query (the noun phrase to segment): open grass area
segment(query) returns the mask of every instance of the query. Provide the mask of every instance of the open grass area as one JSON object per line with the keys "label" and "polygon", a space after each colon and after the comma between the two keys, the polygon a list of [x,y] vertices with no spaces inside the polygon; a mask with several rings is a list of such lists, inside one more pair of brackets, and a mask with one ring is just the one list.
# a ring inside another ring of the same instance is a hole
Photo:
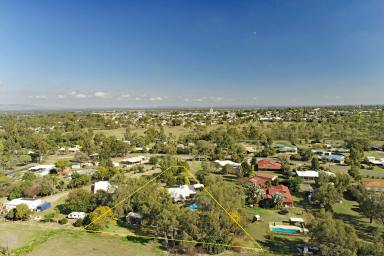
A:
{"label": "open grass area", "polygon": [[247,208],[247,214],[250,219],[257,214],[261,216],[262,220],[263,221],[252,223],[247,227],[247,231],[267,250],[275,253],[288,254],[288,255],[295,251],[295,248],[299,245],[305,243],[308,239],[308,237],[300,235],[281,235],[270,232],[269,227],[269,222],[279,222],[288,221],[290,216],[294,216],[301,217],[307,220],[307,216],[303,213],[301,209],[295,208],[288,209],[289,213],[287,215],[283,215],[279,214],[277,210],[270,209],[256,208]]}
{"label": "open grass area", "polygon": [[159,247],[157,242],[142,242],[129,241],[125,237],[94,234],[76,231],[59,229],[50,229],[45,226],[44,227],[13,223],[5,223],[0,225],[0,246],[9,246],[16,255],[45,256],[78,256],[91,255],[95,256],[108,255],[147,255],[151,256],[166,255]]}
{"label": "open grass area", "polygon": [[379,225],[375,223],[369,223],[369,219],[360,214],[357,202],[345,199],[343,199],[342,203],[338,203],[333,206],[334,216],[339,219],[346,223],[351,225],[355,228],[359,238],[369,241],[373,238],[374,232],[379,226]]}

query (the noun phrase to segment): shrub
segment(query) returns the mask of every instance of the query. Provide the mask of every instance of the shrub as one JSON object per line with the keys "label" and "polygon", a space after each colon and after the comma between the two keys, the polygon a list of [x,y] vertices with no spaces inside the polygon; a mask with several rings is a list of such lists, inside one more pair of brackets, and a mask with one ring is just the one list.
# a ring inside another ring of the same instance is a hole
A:
{"label": "shrub", "polygon": [[67,218],[63,218],[59,220],[58,223],[62,225],[67,224],[68,223],[68,219]]}
{"label": "shrub", "polygon": [[79,218],[81,219],[77,219],[73,224],[73,226],[77,227],[81,227],[83,224],[83,219]]}

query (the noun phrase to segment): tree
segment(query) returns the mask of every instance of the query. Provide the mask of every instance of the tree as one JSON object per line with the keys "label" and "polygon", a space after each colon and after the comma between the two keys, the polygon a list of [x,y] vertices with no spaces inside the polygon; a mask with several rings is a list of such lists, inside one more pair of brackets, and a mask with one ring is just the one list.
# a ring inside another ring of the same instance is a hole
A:
{"label": "tree", "polygon": [[69,213],[73,211],[84,212],[88,212],[92,210],[93,210],[95,204],[94,203],[93,196],[87,191],[83,189],[78,189],[76,190],[70,191],[66,200],[64,204],[65,213]]}
{"label": "tree", "polygon": [[107,206],[98,206],[89,216],[90,224],[86,226],[86,229],[93,230],[101,230],[107,227],[112,222],[113,218],[113,212],[111,208]]}
{"label": "tree", "polygon": [[31,215],[31,211],[26,204],[19,204],[21,205],[17,205],[15,209],[10,210],[6,216],[7,218],[15,221],[20,220],[24,220],[22,221],[28,220],[30,215]]}
{"label": "tree", "polygon": [[60,159],[55,163],[56,168],[60,170],[62,170],[66,168],[69,168],[71,166],[71,162],[70,160]]}
{"label": "tree", "polygon": [[278,192],[277,192],[272,195],[272,202],[275,208],[279,209],[282,208],[283,205],[284,195]]}
{"label": "tree", "polygon": [[372,223],[374,218],[375,219],[381,223],[384,223],[384,195],[380,194],[372,194],[366,193],[360,201],[359,204],[360,209],[364,215],[370,219],[370,223]]}
{"label": "tree", "polygon": [[352,166],[359,166],[361,162],[364,157],[364,153],[362,149],[360,148],[355,147],[351,147],[350,149],[350,153],[349,158]]}
{"label": "tree", "polygon": [[249,184],[245,185],[244,190],[245,195],[246,199],[246,203],[254,205],[257,204],[262,200],[265,198],[265,192],[261,189],[259,185],[254,183]]}
{"label": "tree", "polygon": [[348,171],[348,173],[354,180],[359,181],[362,179],[362,176],[361,176],[359,168],[356,166],[352,166]]}
{"label": "tree", "polygon": [[313,197],[316,202],[327,209],[331,209],[333,204],[341,200],[341,196],[339,192],[335,188],[334,184],[330,183],[324,183],[319,187],[315,190],[314,197]]}
{"label": "tree", "polygon": [[320,249],[325,255],[330,256],[351,256],[356,255],[357,247],[357,236],[355,231],[353,227],[344,223],[343,221],[335,219],[330,213],[322,212],[321,215],[314,219],[310,224],[310,235],[312,243],[318,245]]}
{"label": "tree", "polygon": [[300,177],[289,177],[287,183],[289,190],[293,192],[294,193],[298,193],[300,190],[300,186],[302,182],[302,178]]}
{"label": "tree", "polygon": [[313,156],[315,157],[312,157],[311,164],[311,169],[314,170],[319,170],[320,166],[319,160],[317,156]]}
{"label": "tree", "polygon": [[69,184],[69,187],[73,188],[77,188],[88,184],[90,183],[91,179],[88,175],[84,174],[80,174],[76,172],[73,172],[71,176],[71,180]]}

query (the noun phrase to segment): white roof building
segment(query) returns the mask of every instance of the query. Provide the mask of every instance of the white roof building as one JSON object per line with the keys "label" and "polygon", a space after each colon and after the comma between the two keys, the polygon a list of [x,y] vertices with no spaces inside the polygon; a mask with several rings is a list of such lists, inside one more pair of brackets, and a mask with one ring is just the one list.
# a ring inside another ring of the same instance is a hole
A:
{"label": "white roof building", "polygon": [[143,163],[146,159],[146,157],[144,156],[135,156],[137,157],[132,157],[122,160],[121,163],[128,164],[134,164]]}
{"label": "white roof building", "polygon": [[36,210],[38,206],[42,204],[42,201],[39,199],[18,198],[17,198],[10,201],[5,204],[6,210],[7,211],[8,211],[15,208],[19,205],[22,204],[26,204],[30,210]]}
{"label": "white roof building", "polygon": [[201,184],[195,184],[193,185],[183,185],[179,187],[175,188],[169,188],[167,189],[171,196],[176,202],[181,201],[183,201],[190,197],[192,195],[196,194],[196,189],[202,188],[204,186]]}
{"label": "white roof building", "polygon": [[70,219],[81,219],[85,218],[86,214],[85,212],[72,212],[66,216]]}
{"label": "white roof building", "polygon": [[235,168],[240,166],[242,164],[234,162],[230,160],[215,160],[214,162],[219,164],[222,168],[223,167],[227,165],[231,165]]}
{"label": "white roof building", "polygon": [[296,171],[296,173],[299,177],[306,178],[317,178],[319,177],[319,173],[316,171],[312,170],[309,170],[305,171]]}
{"label": "white roof building", "polygon": [[37,175],[40,176],[44,176],[49,174],[51,170],[56,170],[55,165],[37,165],[28,169],[28,171],[33,172]]}
{"label": "white roof building", "polygon": [[111,192],[112,188],[113,188],[111,184],[110,185],[109,181],[97,181],[99,182],[95,182],[94,187],[94,193],[95,193],[100,190],[103,191],[107,192]]}
{"label": "white roof building", "polygon": [[297,223],[304,223],[304,219],[299,217],[290,217],[289,220],[290,222]]}

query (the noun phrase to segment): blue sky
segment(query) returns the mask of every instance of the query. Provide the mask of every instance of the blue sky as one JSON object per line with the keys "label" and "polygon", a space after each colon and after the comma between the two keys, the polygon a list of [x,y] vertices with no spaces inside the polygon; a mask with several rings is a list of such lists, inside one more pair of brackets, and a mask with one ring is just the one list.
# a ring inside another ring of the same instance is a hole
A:
{"label": "blue sky", "polygon": [[152,1],[124,1],[68,0],[62,1],[36,0],[32,1],[4,0],[0,3],[0,104],[31,104],[39,106],[74,107],[191,106],[250,105],[366,104],[384,104],[384,0],[323,0],[207,1],[160,0]]}

